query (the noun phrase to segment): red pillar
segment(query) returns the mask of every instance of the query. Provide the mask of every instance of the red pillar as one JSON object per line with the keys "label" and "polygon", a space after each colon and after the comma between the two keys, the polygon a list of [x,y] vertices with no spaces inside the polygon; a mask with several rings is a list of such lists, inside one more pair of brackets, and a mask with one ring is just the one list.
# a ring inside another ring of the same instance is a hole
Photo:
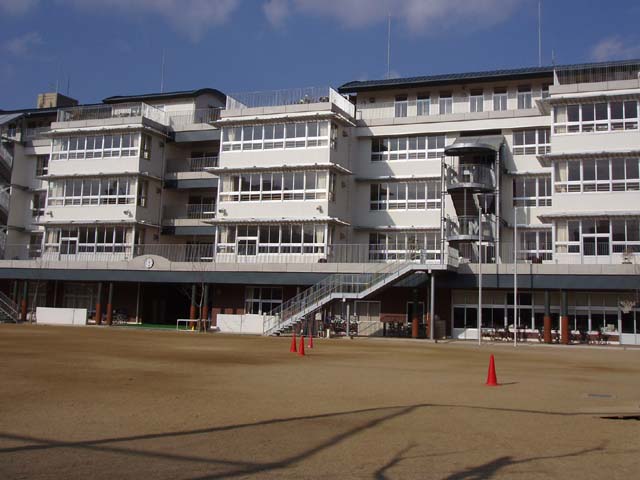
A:
{"label": "red pillar", "polygon": [[95,315],[94,319],[96,325],[100,325],[102,321],[102,308],[101,299],[102,287],[102,283],[99,283],[98,286],[97,294],[97,298],[95,308]]}
{"label": "red pillar", "polygon": [[197,288],[196,284],[192,284],[191,295],[191,302],[190,306],[189,319],[193,321],[189,323],[189,328],[195,328],[195,321],[197,318],[197,302],[196,298],[197,292]]}
{"label": "red pillar", "polygon": [[417,289],[413,289],[413,301],[412,306],[413,304],[412,321],[412,332],[411,334],[412,338],[418,338],[419,334],[419,317],[418,313],[419,309],[419,304],[417,300],[418,292],[417,294]]}
{"label": "red pillar", "polygon": [[24,322],[26,321],[27,317],[28,295],[28,281],[25,280],[23,283],[23,290],[21,298],[20,307],[20,320]]}
{"label": "red pillar", "polygon": [[567,345],[570,343],[569,338],[570,340],[569,323],[569,317],[567,316],[563,316],[560,318],[561,322],[561,342],[562,344]]}
{"label": "red pillar", "polygon": [[113,308],[112,302],[113,298],[113,284],[111,281],[109,284],[108,295],[107,305],[106,320],[106,324],[109,326],[113,325],[112,324]]}
{"label": "red pillar", "polygon": [[550,316],[545,314],[544,319],[544,324],[543,337],[544,343],[548,344],[552,343],[551,328],[552,321]]}

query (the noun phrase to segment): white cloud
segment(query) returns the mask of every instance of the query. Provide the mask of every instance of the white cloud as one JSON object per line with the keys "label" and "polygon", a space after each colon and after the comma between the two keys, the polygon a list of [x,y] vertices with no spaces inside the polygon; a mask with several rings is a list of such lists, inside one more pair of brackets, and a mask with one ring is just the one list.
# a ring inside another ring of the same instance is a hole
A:
{"label": "white cloud", "polygon": [[351,28],[359,28],[386,21],[388,14],[391,13],[393,23],[400,22],[414,33],[428,34],[442,31],[442,29],[456,25],[462,25],[467,29],[472,28],[476,29],[489,27],[501,22],[510,17],[516,7],[527,0],[364,0],[292,0],[296,12],[333,18],[345,26]]}
{"label": "white cloud", "polygon": [[11,15],[20,15],[25,13],[35,6],[38,0],[0,0],[0,12]]}
{"label": "white cloud", "polygon": [[279,28],[283,26],[290,13],[290,5],[288,0],[269,0],[263,4],[263,11],[269,23],[275,28]]}
{"label": "white cloud", "polygon": [[15,56],[25,56],[29,55],[38,47],[43,43],[40,34],[36,32],[30,32],[13,38],[6,41],[2,44],[2,49],[8,53]]}
{"label": "white cloud", "polygon": [[186,35],[194,41],[198,41],[210,27],[224,24],[230,17],[234,10],[238,7],[240,0],[100,0],[58,0],[58,3],[70,5],[77,8],[93,11],[97,9],[106,10],[117,10],[118,14],[123,15],[131,14],[132,12],[145,13],[161,17],[171,25],[176,30]]}
{"label": "white cloud", "polygon": [[640,45],[636,42],[624,39],[618,36],[610,36],[602,40],[591,49],[591,58],[596,61],[601,61],[627,59],[640,57]]}

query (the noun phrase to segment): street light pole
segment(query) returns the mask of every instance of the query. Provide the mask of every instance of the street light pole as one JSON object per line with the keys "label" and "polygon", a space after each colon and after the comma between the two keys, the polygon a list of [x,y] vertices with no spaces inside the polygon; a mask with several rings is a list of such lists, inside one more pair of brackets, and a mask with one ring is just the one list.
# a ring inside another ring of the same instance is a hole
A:
{"label": "street light pole", "polygon": [[482,335],[481,331],[482,321],[482,262],[483,258],[482,251],[482,206],[480,200],[480,194],[477,195],[479,212],[478,219],[478,263],[479,279],[478,283],[479,287],[478,292],[478,316],[477,314],[478,324],[477,330],[478,338],[478,346],[481,346],[481,339]]}
{"label": "street light pole", "polygon": [[518,245],[517,238],[517,207],[514,207],[514,347],[518,346],[517,345],[517,337],[518,315],[518,298],[517,275],[517,249]]}

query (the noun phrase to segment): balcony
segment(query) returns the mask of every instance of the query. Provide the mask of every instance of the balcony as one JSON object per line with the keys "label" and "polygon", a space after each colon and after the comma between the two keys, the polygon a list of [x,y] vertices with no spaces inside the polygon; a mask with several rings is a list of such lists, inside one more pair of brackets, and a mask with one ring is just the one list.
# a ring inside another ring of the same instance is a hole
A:
{"label": "balcony", "polygon": [[[78,122],[87,122],[101,120],[114,120],[114,123],[139,123],[143,117],[166,127],[168,124],[165,112],[145,103],[139,103],[129,103],[109,105],[100,105],[69,107],[58,110],[57,117],[57,123]],[[55,124],[51,127],[55,128]]]}
{"label": "balcony", "polygon": [[221,108],[203,108],[201,109],[195,109],[171,112],[166,112],[167,120],[170,127],[174,130],[187,130],[207,128],[212,128],[210,123],[219,119]]}
{"label": "balcony", "polygon": [[351,118],[355,118],[355,106],[346,98],[330,87],[312,87],[310,88],[302,88],[282,90],[228,94],[226,102],[226,109],[221,112],[223,118],[251,115],[313,112],[324,111],[331,111],[337,114],[341,114]]}
{"label": "balcony", "polygon": [[0,161],[6,169],[10,171],[12,169],[13,161],[13,154],[6,144],[0,141]]}
{"label": "balcony", "polygon": [[[478,241],[479,235],[478,216],[458,216],[456,221],[449,219],[447,223],[447,239],[451,242],[473,242]],[[495,241],[495,217],[492,215],[484,215],[482,223],[482,242],[491,242]]]}
{"label": "balcony", "polygon": [[[202,220],[214,219],[216,215],[216,206],[213,202],[209,204],[187,204],[171,206],[166,206],[164,209],[163,219],[172,224],[200,224]],[[192,222],[194,220],[197,222]]]}
{"label": "balcony", "polygon": [[496,182],[496,178],[493,169],[485,165],[471,164],[459,164],[455,166],[448,166],[446,174],[446,184],[447,190],[466,189],[470,189],[478,192],[495,190]]}

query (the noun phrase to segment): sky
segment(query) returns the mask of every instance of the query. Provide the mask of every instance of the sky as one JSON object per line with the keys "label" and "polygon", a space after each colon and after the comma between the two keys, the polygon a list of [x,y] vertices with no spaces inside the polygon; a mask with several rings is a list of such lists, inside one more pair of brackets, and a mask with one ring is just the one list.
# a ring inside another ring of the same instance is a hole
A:
{"label": "sky", "polygon": [[[538,65],[538,0],[0,0],[0,109],[34,108],[38,93],[57,90],[86,103],[95,103],[108,96],[160,92],[163,51],[164,55],[164,92],[210,87],[229,93],[330,85],[335,87],[352,80],[381,79],[387,75],[387,27],[391,15],[390,76],[398,77],[533,66]],[[640,0],[542,0],[542,56],[544,65],[575,63],[640,57]]]}

